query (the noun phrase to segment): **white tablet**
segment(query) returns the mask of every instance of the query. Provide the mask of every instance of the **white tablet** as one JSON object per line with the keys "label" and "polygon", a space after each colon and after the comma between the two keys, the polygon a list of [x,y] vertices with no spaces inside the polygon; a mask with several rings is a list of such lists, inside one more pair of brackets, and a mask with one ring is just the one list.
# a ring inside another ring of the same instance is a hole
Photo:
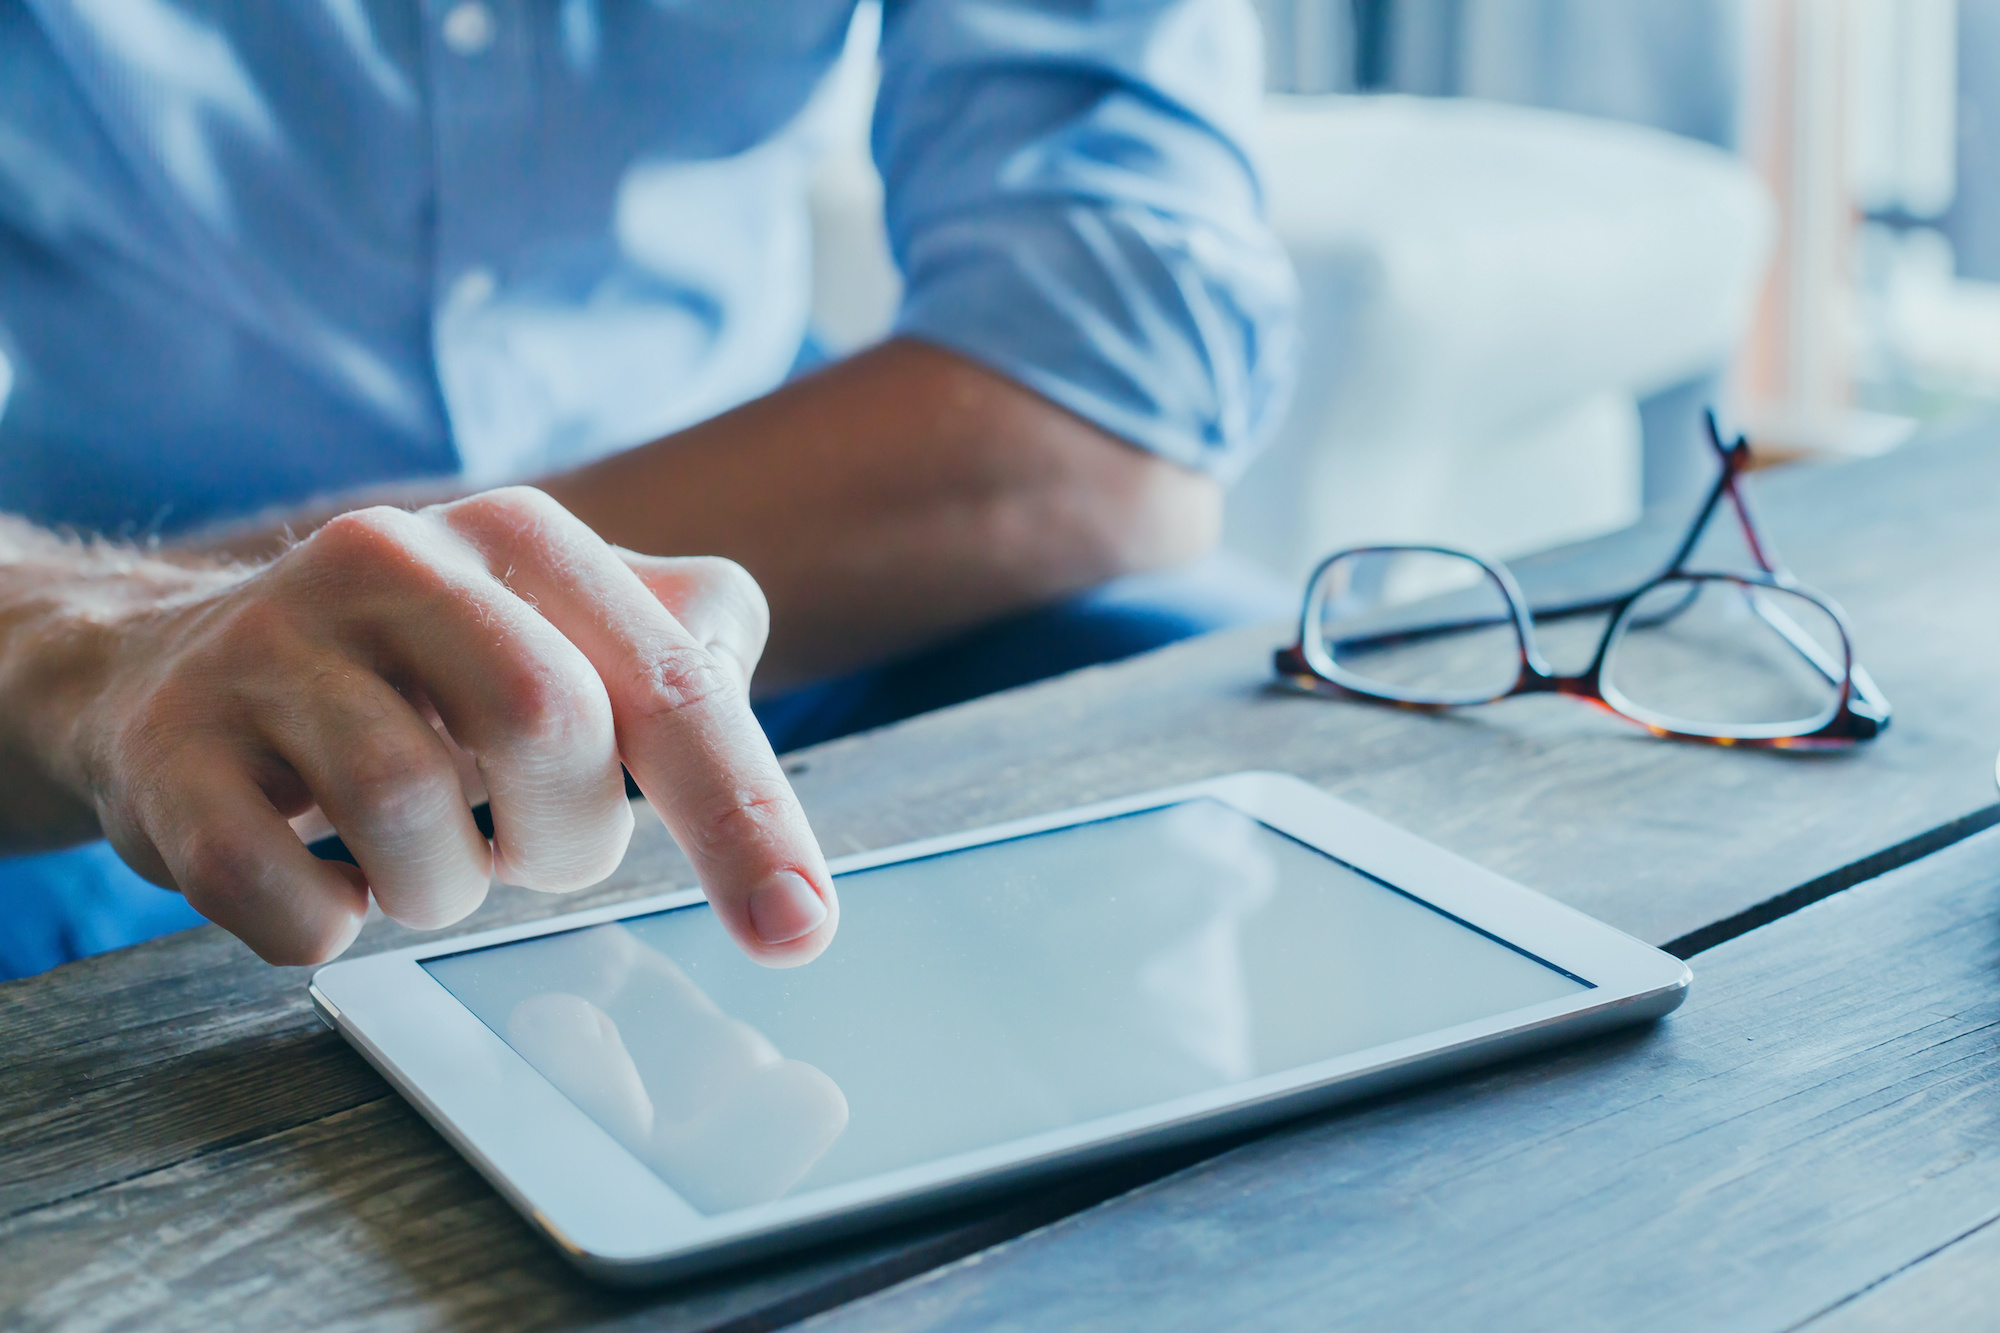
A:
{"label": "white tablet", "polygon": [[741,956],[693,890],[335,964],[318,971],[310,989],[317,1008],[535,1225],[585,1272],[618,1282],[650,1282],[815,1240],[1118,1154],[1266,1123],[1347,1098],[1673,1010],[1691,980],[1682,962],[1283,775],[1248,773],[836,861],[843,922],[828,952],[802,969],[768,971]]}

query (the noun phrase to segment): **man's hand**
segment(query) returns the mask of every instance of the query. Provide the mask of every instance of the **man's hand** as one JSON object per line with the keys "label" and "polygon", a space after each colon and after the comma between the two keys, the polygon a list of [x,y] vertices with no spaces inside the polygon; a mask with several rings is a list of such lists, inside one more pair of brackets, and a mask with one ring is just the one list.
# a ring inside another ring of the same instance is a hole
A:
{"label": "man's hand", "polygon": [[[800,807],[748,707],[747,680],[763,647],[769,615],[755,582],[727,560],[646,558],[611,547],[540,491],[509,488],[410,513],[385,507],[345,513],[260,569],[182,571],[134,557],[121,570],[95,566],[56,592],[21,599],[22,566],[14,565],[0,692],[15,716],[0,752],[23,758],[95,821],[125,859],[278,964],[330,959],[355,938],[371,895],[390,917],[417,927],[442,927],[474,910],[492,878],[545,891],[573,891],[606,877],[620,861],[634,826],[619,772],[622,759],[695,867],[719,917],[748,954],[770,965],[800,964],[823,950],[838,921],[832,882]],[[287,820],[316,807],[342,836],[359,868],[314,859]],[[460,770],[468,756],[493,810],[491,846],[473,824]]]}

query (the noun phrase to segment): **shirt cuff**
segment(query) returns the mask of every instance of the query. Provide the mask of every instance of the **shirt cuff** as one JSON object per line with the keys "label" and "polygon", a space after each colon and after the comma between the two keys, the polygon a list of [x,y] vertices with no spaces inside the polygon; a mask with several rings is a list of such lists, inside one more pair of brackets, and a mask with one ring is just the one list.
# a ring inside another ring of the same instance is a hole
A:
{"label": "shirt cuff", "polygon": [[1290,389],[1296,295],[1290,264],[1269,234],[1235,237],[1141,208],[1061,203],[937,223],[926,229],[905,254],[906,294],[895,332],[957,351],[1015,380],[1110,432],[1177,463],[1230,481],[1242,471],[1282,414]]}

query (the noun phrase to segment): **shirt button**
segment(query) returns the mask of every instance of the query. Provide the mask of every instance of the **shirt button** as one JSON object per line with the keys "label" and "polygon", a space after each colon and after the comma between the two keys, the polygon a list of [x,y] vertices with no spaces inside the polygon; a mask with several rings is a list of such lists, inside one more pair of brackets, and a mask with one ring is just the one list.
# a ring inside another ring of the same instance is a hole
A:
{"label": "shirt button", "polygon": [[456,54],[465,57],[475,56],[486,50],[494,41],[496,26],[492,10],[480,0],[463,0],[445,14],[442,24],[442,34],[447,47]]}

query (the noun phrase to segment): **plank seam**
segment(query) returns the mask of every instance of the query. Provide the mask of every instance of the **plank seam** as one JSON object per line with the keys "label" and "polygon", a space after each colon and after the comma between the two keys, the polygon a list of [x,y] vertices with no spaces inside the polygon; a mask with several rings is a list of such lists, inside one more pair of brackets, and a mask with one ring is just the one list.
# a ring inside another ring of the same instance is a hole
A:
{"label": "plank seam", "polygon": [[1797,886],[1725,918],[1689,932],[1661,946],[1665,952],[1685,960],[1845,890],[1933,854],[2000,823],[2000,804],[1977,810]]}
{"label": "plank seam", "polygon": [[1037,1221],[1021,1219],[1010,1212],[993,1219],[975,1232],[953,1234],[920,1251],[890,1256],[857,1270],[833,1276],[823,1284],[797,1292],[704,1329],[702,1333],[772,1333],[833,1309],[840,1308],[913,1280],[921,1280],[1075,1214],[1070,1212]]}
{"label": "plank seam", "polygon": [[917,1252],[887,1256],[857,1271],[832,1277],[824,1284],[787,1295],[769,1305],[744,1312],[715,1326],[704,1326],[702,1333],[769,1333],[837,1307],[845,1307],[905,1283],[924,1282],[997,1249],[1066,1222],[1114,1200],[1201,1165],[1248,1142],[1254,1135],[1237,1133],[1208,1144],[1188,1144],[1151,1153],[1119,1165],[1107,1167],[1057,1187],[1024,1192],[1016,1203],[938,1238]]}
{"label": "plank seam", "polygon": [[1836,1312],[1964,1242],[2000,1221],[2000,1215],[1995,1215],[1920,1254],[1788,1328],[1785,1333],[1799,1333]]}
{"label": "plank seam", "polygon": [[45,1209],[57,1207],[161,1173],[174,1170],[212,1155],[275,1138],[385,1100],[395,1095],[392,1089],[331,1111],[313,1114],[291,1123],[265,1127],[203,1145],[183,1157],[151,1165],[126,1175],[95,1183],[68,1193],[32,1203],[0,1215],[0,1225]]}

